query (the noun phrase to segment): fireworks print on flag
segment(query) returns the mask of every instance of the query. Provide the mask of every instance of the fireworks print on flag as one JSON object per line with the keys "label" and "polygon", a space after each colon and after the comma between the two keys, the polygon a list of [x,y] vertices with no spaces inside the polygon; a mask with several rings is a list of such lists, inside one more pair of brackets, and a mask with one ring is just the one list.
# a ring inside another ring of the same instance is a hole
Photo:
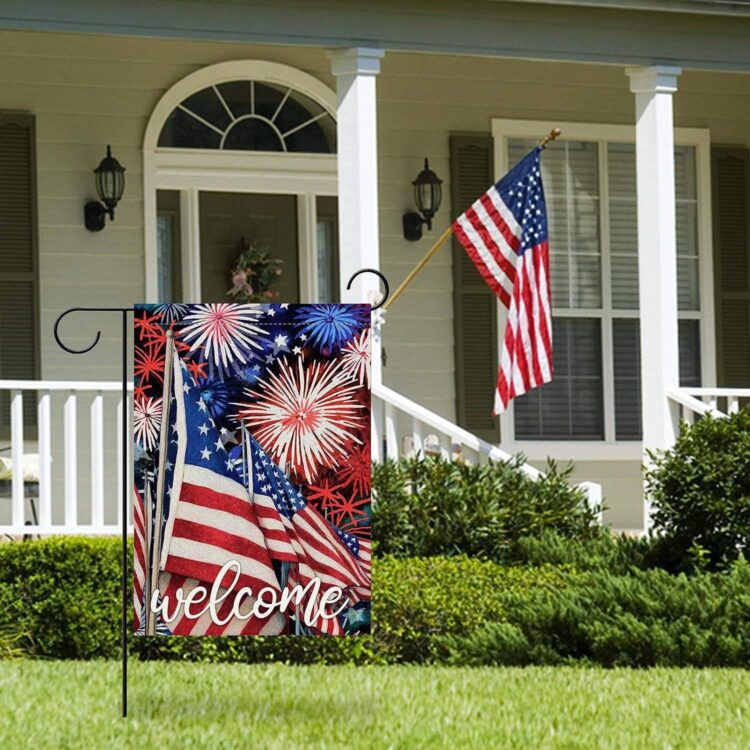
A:
{"label": "fireworks print on flag", "polygon": [[248,406],[239,409],[237,416],[240,421],[246,423],[259,440],[268,446],[271,456],[294,474],[295,478],[311,482],[321,468],[336,468],[348,455],[350,447],[360,442],[356,431],[361,428],[364,405],[354,397],[359,385],[346,374],[340,363],[313,361],[306,366],[299,356],[294,364],[282,358],[278,372],[270,373],[267,379],[260,380],[256,386],[258,395]]}
{"label": "fireworks print on flag", "polygon": [[226,303],[197,304],[184,317],[183,339],[190,344],[190,353],[201,352],[203,359],[208,362],[222,375],[227,374],[233,366],[244,364],[258,357],[264,346],[264,338],[266,331],[256,323],[263,314],[263,308],[258,305],[241,305]]}
{"label": "fireworks print on flag", "polygon": [[[136,444],[136,496],[155,503],[162,422],[169,433],[166,460],[168,486],[178,458],[178,430],[175,420],[175,391],[170,398],[171,407],[164,412],[164,373],[168,334],[174,342],[189,436],[187,452],[200,442],[196,466],[209,468],[216,455],[219,460],[214,471],[227,473],[251,492],[268,493],[264,501],[276,503],[284,523],[294,523],[295,513],[317,516],[326,540],[363,565],[369,582],[371,492],[370,485],[370,305],[294,305],[276,302],[269,304],[239,304],[219,303],[138,305],[135,312],[134,395],[134,436]],[[349,634],[369,632],[370,614],[369,589],[357,578],[346,610],[325,627],[304,627],[294,613],[284,613],[282,632],[292,634]],[[179,634],[272,634],[279,623],[251,623],[243,630],[231,621],[226,627],[189,625],[183,617],[168,627],[158,620],[157,631]],[[280,587],[289,586],[308,577],[310,560],[298,568],[283,556],[275,556],[275,541],[266,541]],[[159,577],[159,591],[192,590],[197,584],[193,569],[165,570]],[[181,533],[195,521],[180,520],[179,510],[166,492],[163,528],[167,535],[170,511],[178,515],[175,528]],[[277,491],[289,495],[290,506],[282,506],[265,478],[270,468],[278,472]],[[258,504],[258,522],[263,529],[265,514],[275,510]],[[249,465],[248,456],[261,449],[262,464]],[[144,610],[139,608],[137,618],[142,633]],[[136,590],[143,592],[143,581],[136,581]],[[196,518],[194,510],[184,518]]]}
{"label": "fireworks print on flag", "polygon": [[160,428],[162,412],[162,398],[156,399],[150,397],[136,398],[134,404],[133,424],[136,443],[143,451],[152,452],[156,447]]}

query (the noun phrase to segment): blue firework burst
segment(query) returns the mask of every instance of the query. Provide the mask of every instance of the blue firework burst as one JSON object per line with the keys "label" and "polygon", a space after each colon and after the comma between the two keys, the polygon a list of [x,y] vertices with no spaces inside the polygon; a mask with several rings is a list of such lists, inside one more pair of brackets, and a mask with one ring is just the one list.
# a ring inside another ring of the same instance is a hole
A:
{"label": "blue firework burst", "polygon": [[156,305],[154,309],[161,317],[161,322],[168,325],[182,319],[190,306],[186,304],[176,303],[170,303],[168,304],[164,304]]}
{"label": "blue firework burst", "polygon": [[210,416],[215,420],[219,420],[227,413],[230,402],[233,397],[233,390],[228,382],[217,378],[210,377],[197,383],[200,396],[206,405]]}
{"label": "blue firework burst", "polygon": [[300,308],[296,314],[296,321],[302,324],[300,333],[308,337],[308,342],[320,350],[331,352],[339,349],[367,324],[368,307],[364,306],[331,304],[316,304]]}

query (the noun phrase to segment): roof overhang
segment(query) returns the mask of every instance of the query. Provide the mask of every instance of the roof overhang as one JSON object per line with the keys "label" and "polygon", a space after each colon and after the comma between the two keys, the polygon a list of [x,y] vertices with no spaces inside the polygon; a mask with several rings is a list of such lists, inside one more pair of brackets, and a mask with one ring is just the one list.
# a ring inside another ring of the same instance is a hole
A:
{"label": "roof overhang", "polygon": [[[640,11],[667,12],[690,14],[744,16],[750,16],[750,0],[513,0],[517,2],[540,5],[575,6],[582,7]],[[493,2],[504,2],[507,0],[489,0]]]}

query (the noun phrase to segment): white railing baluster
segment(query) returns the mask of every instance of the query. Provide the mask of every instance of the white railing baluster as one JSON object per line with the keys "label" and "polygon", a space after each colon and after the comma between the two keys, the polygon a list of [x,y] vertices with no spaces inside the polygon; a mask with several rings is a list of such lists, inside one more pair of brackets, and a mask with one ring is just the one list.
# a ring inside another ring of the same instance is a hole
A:
{"label": "white railing baluster", "polygon": [[727,398],[728,406],[728,414],[737,414],[739,411],[739,397],[732,395]]}
{"label": "white railing baluster", "polygon": [[413,442],[412,449],[415,456],[424,457],[423,444],[423,425],[416,416],[412,421],[412,434]]}
{"label": "white railing baluster", "polygon": [[385,402],[385,424],[386,446],[386,457],[390,459],[398,459],[399,455],[397,432],[394,406],[390,402]]}
{"label": "white railing baluster", "polygon": [[39,395],[37,420],[38,430],[39,472],[39,523],[43,526],[51,525],[51,464],[52,460],[51,449],[51,414],[50,395],[49,391],[41,391]]}
{"label": "white railing baluster", "polygon": [[122,400],[122,396],[119,396],[116,407],[116,442],[117,450],[115,458],[116,463],[117,487],[117,509],[116,518],[118,522],[121,517],[124,499],[122,489],[123,476],[121,456],[122,452],[125,448],[122,438],[122,423],[124,416],[124,408]]}
{"label": "white railing baluster", "polygon": [[371,460],[375,463],[382,461],[383,411],[383,402],[379,399],[373,396],[371,402]]}
{"label": "white railing baluster", "polygon": [[99,390],[92,400],[90,414],[91,422],[90,426],[91,474],[91,500],[92,506],[91,510],[92,526],[97,527],[104,526],[104,482],[103,395]]}
{"label": "white railing baluster", "polygon": [[24,449],[23,445],[24,437],[23,393],[19,390],[14,390],[11,395],[11,445],[12,467],[12,524],[16,529],[16,533],[21,533],[25,522],[24,513]]}
{"label": "white railing baluster", "polygon": [[67,394],[64,405],[64,511],[65,525],[74,528],[77,524],[77,484],[78,478],[77,465],[78,457],[77,434],[77,396],[75,391],[71,390]]}
{"label": "white railing baluster", "polygon": [[452,456],[452,440],[450,436],[445,433],[441,432],[439,436],[440,450],[441,456],[447,460],[451,460]]}

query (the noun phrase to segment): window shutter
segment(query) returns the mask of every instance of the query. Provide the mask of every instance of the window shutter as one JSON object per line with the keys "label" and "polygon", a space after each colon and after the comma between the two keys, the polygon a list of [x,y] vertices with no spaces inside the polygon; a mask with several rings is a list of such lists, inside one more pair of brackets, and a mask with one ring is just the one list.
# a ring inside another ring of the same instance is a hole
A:
{"label": "window shutter", "polygon": [[747,149],[715,147],[712,151],[714,242],[715,264],[718,381],[720,386],[733,387],[750,387],[750,153]]}
{"label": "window shutter", "polygon": [[[453,237],[454,311],[456,403],[458,425],[493,443],[499,440],[498,420],[491,415],[496,385],[498,353],[497,341],[496,299],[459,242]],[[473,135],[455,135],[450,138],[451,170],[451,211],[453,217],[457,217],[493,184],[493,142],[490,135],[477,134]]]}
{"label": "window shutter", "polygon": [[[0,379],[33,379],[38,376],[39,364],[37,344],[38,317],[37,306],[38,265],[37,250],[34,117],[30,115],[0,113]],[[5,430],[9,416],[8,393],[0,393],[0,426]],[[28,396],[25,400],[26,422],[33,423],[34,399]]]}

